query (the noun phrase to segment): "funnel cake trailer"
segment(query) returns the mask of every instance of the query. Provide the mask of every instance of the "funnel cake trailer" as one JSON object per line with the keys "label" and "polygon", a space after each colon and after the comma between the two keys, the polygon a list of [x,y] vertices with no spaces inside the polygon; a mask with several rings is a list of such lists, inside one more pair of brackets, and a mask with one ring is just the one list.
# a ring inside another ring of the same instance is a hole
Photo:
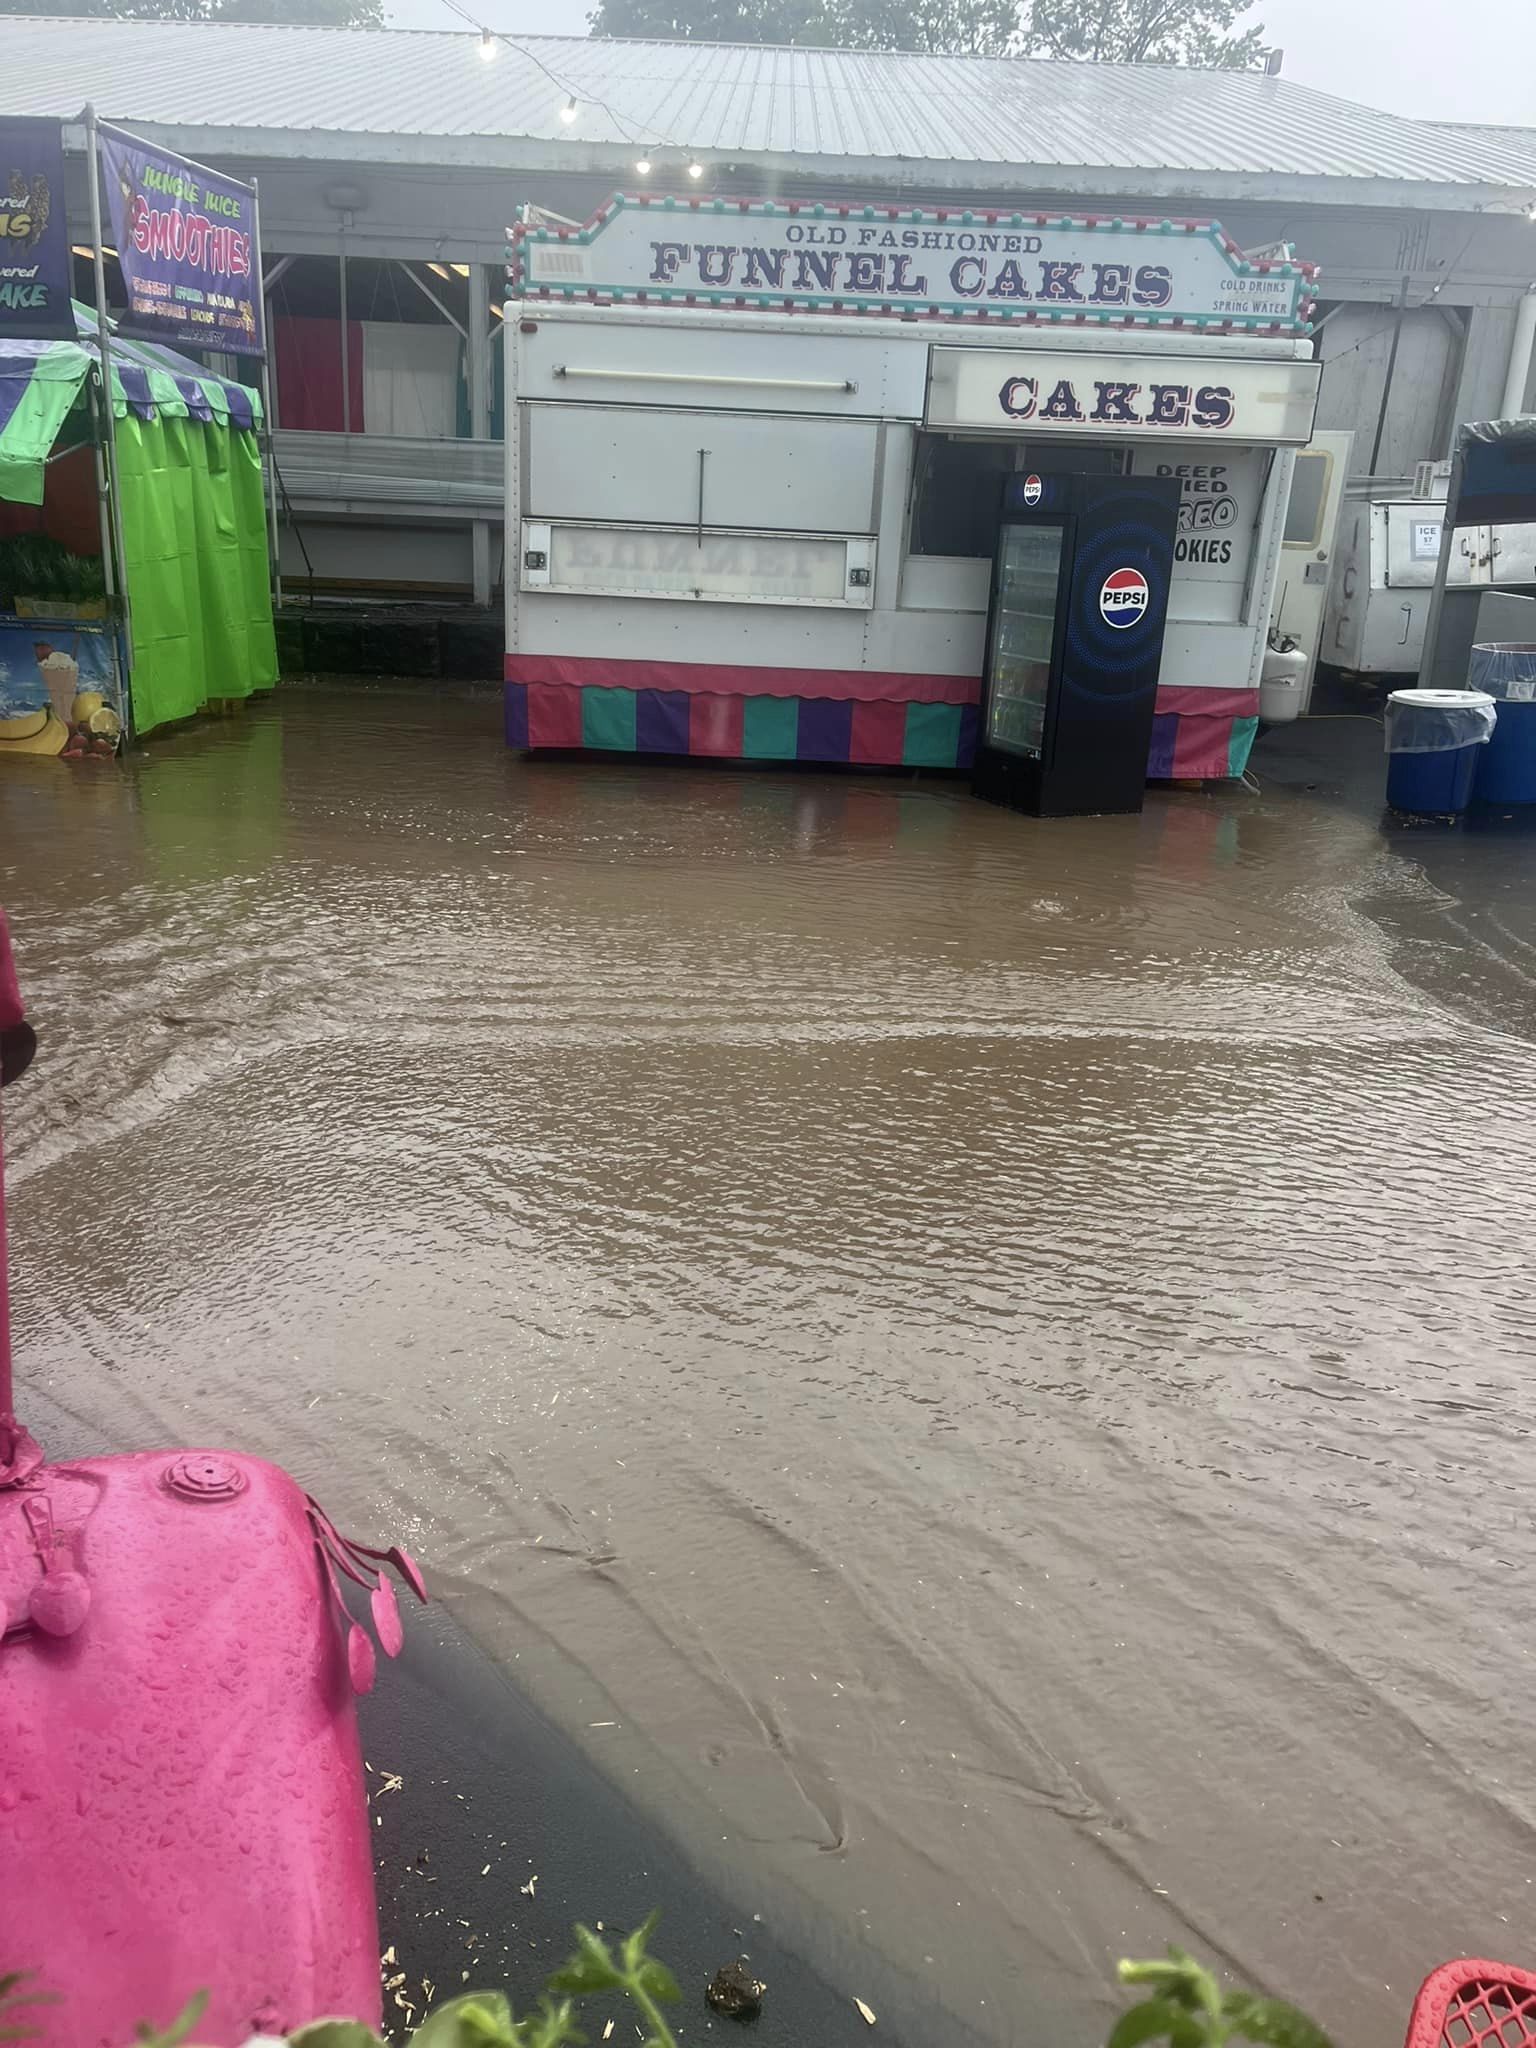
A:
{"label": "funnel cake trailer", "polygon": [[994,560],[1003,500],[1046,472],[1176,480],[1181,490],[1146,772],[1153,777],[1240,775],[1256,728],[1260,677],[1295,449],[1310,439],[1320,372],[1308,340],[1314,270],[1283,250],[1247,259],[1215,223],[617,196],[585,226],[514,229],[512,297],[504,312],[508,378],[505,732],[512,747],[968,769],[976,741]]}

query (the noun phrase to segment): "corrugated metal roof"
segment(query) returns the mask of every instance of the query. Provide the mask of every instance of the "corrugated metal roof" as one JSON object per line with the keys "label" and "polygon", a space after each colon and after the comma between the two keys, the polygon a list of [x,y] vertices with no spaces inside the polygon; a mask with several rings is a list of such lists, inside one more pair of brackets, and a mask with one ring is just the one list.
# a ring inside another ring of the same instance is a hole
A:
{"label": "corrugated metal roof", "polygon": [[[106,119],[252,140],[279,133],[414,141],[413,160],[598,168],[643,144],[813,171],[889,173],[897,166],[997,166],[1017,185],[1034,172],[1083,168],[1150,175],[1147,190],[1210,189],[1213,178],[1253,191],[1255,180],[1372,181],[1357,197],[1370,202],[1380,186],[1518,188],[1533,182],[1530,162],[1480,135],[1397,119],[1264,74],[755,46],[528,36],[483,62],[474,33],[10,17],[0,20],[0,111],[71,116],[89,99]],[[473,138],[519,145],[472,157],[463,146]],[[566,91],[580,102],[574,124],[557,118]]]}
{"label": "corrugated metal roof", "polygon": [[1489,147],[1518,158],[1525,166],[1527,176],[1536,176],[1536,128],[1494,124],[1443,123],[1421,124],[1434,127],[1439,133],[1459,141],[1469,141]]}

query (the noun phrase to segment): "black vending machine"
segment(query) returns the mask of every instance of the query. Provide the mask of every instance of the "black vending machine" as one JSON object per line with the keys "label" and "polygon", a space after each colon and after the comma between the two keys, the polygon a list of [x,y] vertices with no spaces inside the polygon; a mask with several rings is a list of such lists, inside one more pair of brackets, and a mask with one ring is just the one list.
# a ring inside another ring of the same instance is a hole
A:
{"label": "black vending machine", "polygon": [[973,790],[984,798],[1039,815],[1136,812],[1142,809],[1181,489],[1175,478],[1107,476],[1061,472],[1011,476],[1006,480],[993,571]]}

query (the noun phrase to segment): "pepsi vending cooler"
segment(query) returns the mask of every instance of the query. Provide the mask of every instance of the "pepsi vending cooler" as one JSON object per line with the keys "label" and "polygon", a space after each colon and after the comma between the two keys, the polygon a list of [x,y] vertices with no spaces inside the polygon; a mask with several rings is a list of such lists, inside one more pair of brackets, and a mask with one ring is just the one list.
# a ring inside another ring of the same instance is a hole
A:
{"label": "pepsi vending cooler", "polygon": [[1005,486],[993,572],[973,789],[981,797],[1038,815],[1137,812],[1142,808],[1172,566],[1180,490],[1178,479],[1051,473],[1009,477]]}

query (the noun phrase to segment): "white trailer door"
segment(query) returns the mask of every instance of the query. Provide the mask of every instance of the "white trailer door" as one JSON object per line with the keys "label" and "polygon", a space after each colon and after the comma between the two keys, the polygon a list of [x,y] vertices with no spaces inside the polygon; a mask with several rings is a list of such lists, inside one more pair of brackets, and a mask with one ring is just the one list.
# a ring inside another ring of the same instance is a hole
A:
{"label": "white trailer door", "polygon": [[801,533],[874,535],[878,421],[598,404],[540,404],[526,408],[527,475],[523,514],[529,519]]}
{"label": "white trailer door", "polygon": [[1295,639],[1308,656],[1302,708],[1309,703],[1322,638],[1324,609],[1332,573],[1332,562],[1345,482],[1348,474],[1354,434],[1349,431],[1317,432],[1308,446],[1297,453],[1286,516],[1272,622]]}

